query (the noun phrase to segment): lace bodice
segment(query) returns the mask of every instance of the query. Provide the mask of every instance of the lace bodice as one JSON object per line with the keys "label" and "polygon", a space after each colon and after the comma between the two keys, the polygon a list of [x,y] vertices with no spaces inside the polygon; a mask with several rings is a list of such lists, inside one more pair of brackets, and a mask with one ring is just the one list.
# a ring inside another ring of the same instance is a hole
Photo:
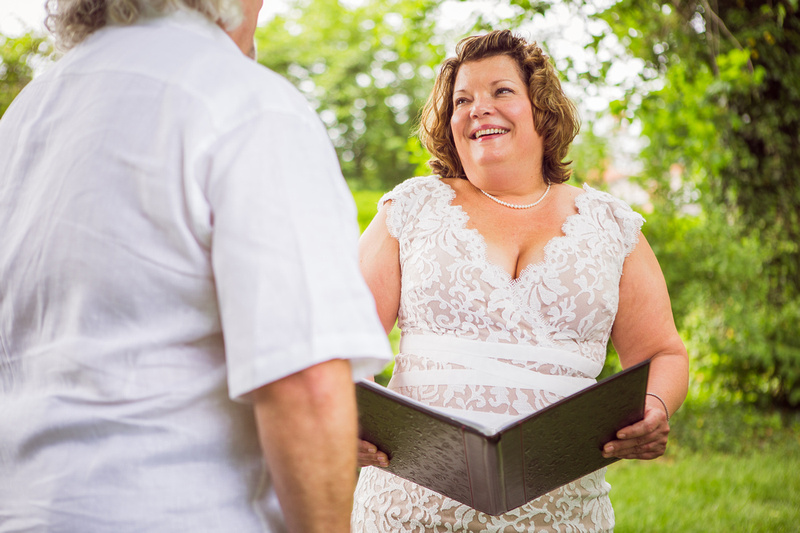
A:
{"label": "lace bodice", "polygon": [[[387,215],[388,231],[399,243],[402,284],[398,323],[405,337],[423,335],[571,351],[571,364],[532,356],[527,360],[498,356],[491,364],[508,368],[504,375],[534,373],[558,379],[567,375],[583,381],[597,377],[603,366],[607,347],[619,300],[619,285],[625,259],[636,246],[643,218],[613,196],[586,186],[575,200],[576,213],[568,217],[562,227],[563,234],[546,243],[543,261],[527,266],[515,280],[502,268],[487,260],[486,243],[478,231],[469,227],[469,215],[453,202],[455,190],[434,176],[408,179],[383,198],[380,203],[391,202]],[[362,471],[354,517],[357,531],[401,531],[411,528],[404,522],[381,522],[381,515],[390,511],[430,530],[439,530],[437,525],[446,523],[470,531],[502,531],[505,524],[527,524],[543,519],[552,526],[558,523],[570,524],[570,531],[600,531],[614,526],[602,470],[530,503],[507,516],[493,517],[479,513],[466,520],[468,508],[378,469],[369,468]],[[567,395],[545,386],[503,386],[478,371],[465,378],[452,378],[470,364],[457,359],[439,360],[404,351],[402,341],[389,387],[432,406],[508,418],[538,410]],[[398,492],[389,500],[369,496],[369,492],[385,494],[393,486]],[[410,491],[416,494],[413,505],[401,494]],[[425,519],[414,517],[423,505]]]}
{"label": "lace bodice", "polygon": [[515,280],[505,270],[486,259],[486,244],[478,231],[467,227],[468,216],[460,207],[451,203],[455,196],[453,189],[435,177],[421,177],[406,181],[380,201],[391,201],[387,222],[391,234],[399,240],[402,271],[402,290],[398,325],[404,333],[426,332],[494,342],[525,343],[563,348],[579,352],[602,368],[606,346],[618,305],[618,287],[624,260],[635,246],[643,219],[625,204],[609,195],[586,186],[575,202],[578,212],[568,218],[563,226],[564,235],[553,239],[546,245],[544,261],[527,266]]}

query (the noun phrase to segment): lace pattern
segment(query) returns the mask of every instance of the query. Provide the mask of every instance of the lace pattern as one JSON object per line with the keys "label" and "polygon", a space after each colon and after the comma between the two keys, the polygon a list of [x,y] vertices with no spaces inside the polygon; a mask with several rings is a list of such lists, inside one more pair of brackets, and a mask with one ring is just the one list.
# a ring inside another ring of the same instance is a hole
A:
{"label": "lace pattern", "polygon": [[[456,193],[445,183],[431,176],[408,179],[380,201],[391,201],[387,218],[388,231],[399,241],[402,285],[398,324],[404,334],[435,335],[453,339],[478,340],[489,343],[516,344],[564,350],[583,358],[587,364],[569,365],[546,361],[496,358],[495,362],[522,372],[536,372],[545,376],[566,376],[595,379],[602,367],[619,299],[618,291],[624,260],[636,246],[643,218],[613,196],[586,186],[575,200],[577,212],[566,219],[561,234],[546,244],[542,261],[527,266],[515,280],[503,269],[487,260],[485,241],[478,231],[467,226],[468,214],[452,203]],[[602,531],[613,529],[614,519],[602,470],[498,517],[483,514],[377,468],[364,468],[360,476],[353,518],[353,531],[373,532],[416,531]],[[420,401],[443,408],[511,416],[532,413],[563,398],[545,387],[507,387],[488,382],[404,384],[403,375],[410,377],[421,372],[469,369],[469,364],[434,360],[401,349],[389,387]]]}

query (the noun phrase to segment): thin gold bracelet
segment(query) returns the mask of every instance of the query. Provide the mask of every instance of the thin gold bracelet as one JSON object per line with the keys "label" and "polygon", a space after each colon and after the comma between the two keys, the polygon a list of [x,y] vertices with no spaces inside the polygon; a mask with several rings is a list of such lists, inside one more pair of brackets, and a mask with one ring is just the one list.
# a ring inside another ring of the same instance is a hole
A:
{"label": "thin gold bracelet", "polygon": [[669,422],[670,418],[670,414],[666,404],[664,400],[659,396],[655,393],[647,392],[646,395],[652,396],[659,400],[664,408],[665,412],[666,412],[667,422]]}

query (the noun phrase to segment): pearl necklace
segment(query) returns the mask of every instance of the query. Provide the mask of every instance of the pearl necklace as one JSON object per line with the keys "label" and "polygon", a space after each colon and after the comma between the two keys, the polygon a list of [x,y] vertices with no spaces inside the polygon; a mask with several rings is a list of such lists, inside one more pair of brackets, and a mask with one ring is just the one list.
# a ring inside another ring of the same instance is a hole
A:
{"label": "pearl necklace", "polygon": [[547,187],[545,191],[539,199],[533,203],[524,205],[514,204],[508,203],[499,199],[492,195],[481,189],[477,189],[489,198],[499,204],[513,209],[526,209],[534,207],[543,201],[547,195],[551,187],[551,183],[548,183]]}

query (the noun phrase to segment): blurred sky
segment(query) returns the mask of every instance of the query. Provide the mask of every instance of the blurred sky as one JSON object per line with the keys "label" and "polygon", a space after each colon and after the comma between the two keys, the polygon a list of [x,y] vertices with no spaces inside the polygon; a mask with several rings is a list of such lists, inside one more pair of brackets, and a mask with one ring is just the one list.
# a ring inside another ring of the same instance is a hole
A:
{"label": "blurred sky", "polygon": [[0,33],[8,35],[15,36],[31,29],[37,29],[44,32],[44,25],[43,21],[45,17],[44,0],[0,0]]}

